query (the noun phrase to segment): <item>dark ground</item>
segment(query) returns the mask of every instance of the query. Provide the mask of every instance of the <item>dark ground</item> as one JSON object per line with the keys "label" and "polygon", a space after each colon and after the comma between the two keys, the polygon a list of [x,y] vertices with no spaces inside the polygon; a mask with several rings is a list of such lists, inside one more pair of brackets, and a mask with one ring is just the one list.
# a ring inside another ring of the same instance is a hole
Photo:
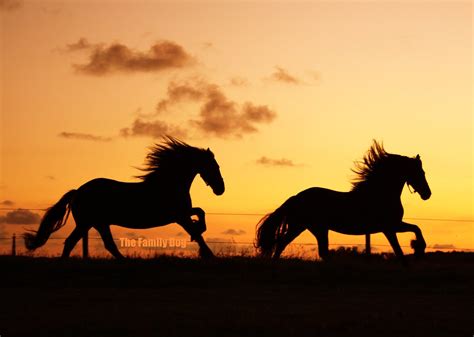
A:
{"label": "dark ground", "polygon": [[474,266],[474,253],[430,253],[421,261],[411,259],[409,268],[402,267],[396,260],[373,256],[370,260],[362,256],[337,256],[329,263],[291,259],[275,262],[246,257],[232,257],[206,261],[186,258],[164,257],[148,260],[134,259],[123,262],[104,259],[62,261],[54,258],[0,257],[1,278],[0,333],[1,337],[27,336],[285,336],[474,336],[474,301],[473,294]]}

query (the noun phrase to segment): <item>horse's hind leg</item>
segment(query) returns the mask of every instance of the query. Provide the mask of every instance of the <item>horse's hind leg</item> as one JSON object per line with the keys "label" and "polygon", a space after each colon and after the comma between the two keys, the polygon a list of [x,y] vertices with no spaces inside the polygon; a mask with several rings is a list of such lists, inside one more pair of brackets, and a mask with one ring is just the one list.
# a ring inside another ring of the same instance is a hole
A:
{"label": "horse's hind leg", "polygon": [[289,244],[305,230],[306,229],[302,226],[298,224],[292,223],[288,223],[288,229],[284,236],[277,243],[273,257],[274,259],[278,259],[288,244]]}
{"label": "horse's hind leg", "polygon": [[110,226],[108,225],[104,225],[100,226],[96,226],[94,227],[99,233],[104,243],[105,248],[116,258],[119,259],[123,259],[124,257],[120,252],[117,247],[114,241],[110,230]]}
{"label": "horse's hind leg", "polygon": [[83,236],[87,233],[88,229],[83,227],[76,226],[74,229],[65,241],[62,256],[62,258],[66,258],[70,256],[70,254],[77,243]]}

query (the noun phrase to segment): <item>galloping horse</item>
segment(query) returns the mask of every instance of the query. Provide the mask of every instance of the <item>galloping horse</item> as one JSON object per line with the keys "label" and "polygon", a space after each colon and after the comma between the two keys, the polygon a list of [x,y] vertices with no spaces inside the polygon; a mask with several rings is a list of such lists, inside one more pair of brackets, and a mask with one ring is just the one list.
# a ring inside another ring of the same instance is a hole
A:
{"label": "galloping horse", "polygon": [[431,192],[425,177],[420,156],[413,158],[387,153],[381,144],[375,141],[366,154],[362,162],[356,163],[356,168],[352,170],[358,175],[350,192],[340,192],[317,187],[309,188],[290,198],[272,213],[265,216],[257,225],[256,245],[262,256],[278,258],[288,244],[294,240],[300,233],[307,229],[317,238],[319,255],[323,259],[328,258],[328,231],[332,230],[343,234],[356,235],[369,234],[383,232],[397,256],[403,260],[403,252],[396,237],[396,232],[414,232],[417,238],[411,242],[417,256],[423,255],[426,245],[420,229],[417,225],[409,224],[402,221],[404,212],[400,197],[405,184],[412,187],[425,200],[430,198]]}
{"label": "galloping horse", "polygon": [[[216,195],[223,195],[225,188],[218,164],[211,151],[193,147],[172,137],[166,136],[163,144],[156,144],[146,158],[145,174],[139,177],[143,181],[134,183],[128,183],[102,178],[91,180],[75,190],[69,191],[53,206],[45,214],[37,231],[24,234],[25,244],[29,250],[33,250],[45,244],[51,234],[65,225],[69,212],[72,212],[76,226],[65,242],[62,257],[68,257],[76,244],[91,228],[95,228],[99,233],[107,250],[116,258],[124,258],[116,246],[110,230],[110,225],[117,225],[128,228],[141,229],[163,226],[175,222],[181,225],[184,229],[199,246],[199,252],[202,257],[212,257],[213,253],[206,244],[201,234],[206,230],[205,213],[201,208],[193,208],[189,190],[195,177],[198,173]],[[197,220],[192,219],[193,215],[198,216]]]}

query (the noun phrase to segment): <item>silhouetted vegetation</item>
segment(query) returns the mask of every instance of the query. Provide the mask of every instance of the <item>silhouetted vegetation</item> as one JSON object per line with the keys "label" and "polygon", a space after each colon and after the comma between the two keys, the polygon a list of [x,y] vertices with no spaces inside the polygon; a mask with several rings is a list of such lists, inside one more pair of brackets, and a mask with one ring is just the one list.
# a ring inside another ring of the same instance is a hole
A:
{"label": "silhouetted vegetation", "polygon": [[408,255],[409,267],[404,267],[390,254],[366,257],[354,248],[333,250],[330,263],[297,259],[282,259],[278,261],[248,257],[231,257],[208,260],[162,256],[152,259],[76,259],[13,257],[0,256],[2,297],[1,334],[7,336],[23,335],[38,336],[205,336],[406,336],[464,336],[472,334],[472,287],[474,253],[428,253],[422,260]]}

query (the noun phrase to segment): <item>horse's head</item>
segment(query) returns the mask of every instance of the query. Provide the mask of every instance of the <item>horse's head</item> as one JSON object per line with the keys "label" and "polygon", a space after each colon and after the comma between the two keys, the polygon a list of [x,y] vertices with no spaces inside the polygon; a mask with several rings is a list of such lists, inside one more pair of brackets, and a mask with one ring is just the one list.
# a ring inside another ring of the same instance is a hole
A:
{"label": "horse's head", "polygon": [[425,200],[429,199],[431,195],[431,191],[425,176],[425,173],[422,167],[422,162],[419,155],[414,158],[410,158],[406,179],[407,185],[412,187],[414,191],[419,193],[421,198]]}
{"label": "horse's head", "polygon": [[202,159],[199,165],[198,172],[207,185],[211,187],[213,191],[216,195],[221,195],[225,192],[225,187],[223,179],[217,162],[214,157],[214,154],[208,149],[203,152]]}

